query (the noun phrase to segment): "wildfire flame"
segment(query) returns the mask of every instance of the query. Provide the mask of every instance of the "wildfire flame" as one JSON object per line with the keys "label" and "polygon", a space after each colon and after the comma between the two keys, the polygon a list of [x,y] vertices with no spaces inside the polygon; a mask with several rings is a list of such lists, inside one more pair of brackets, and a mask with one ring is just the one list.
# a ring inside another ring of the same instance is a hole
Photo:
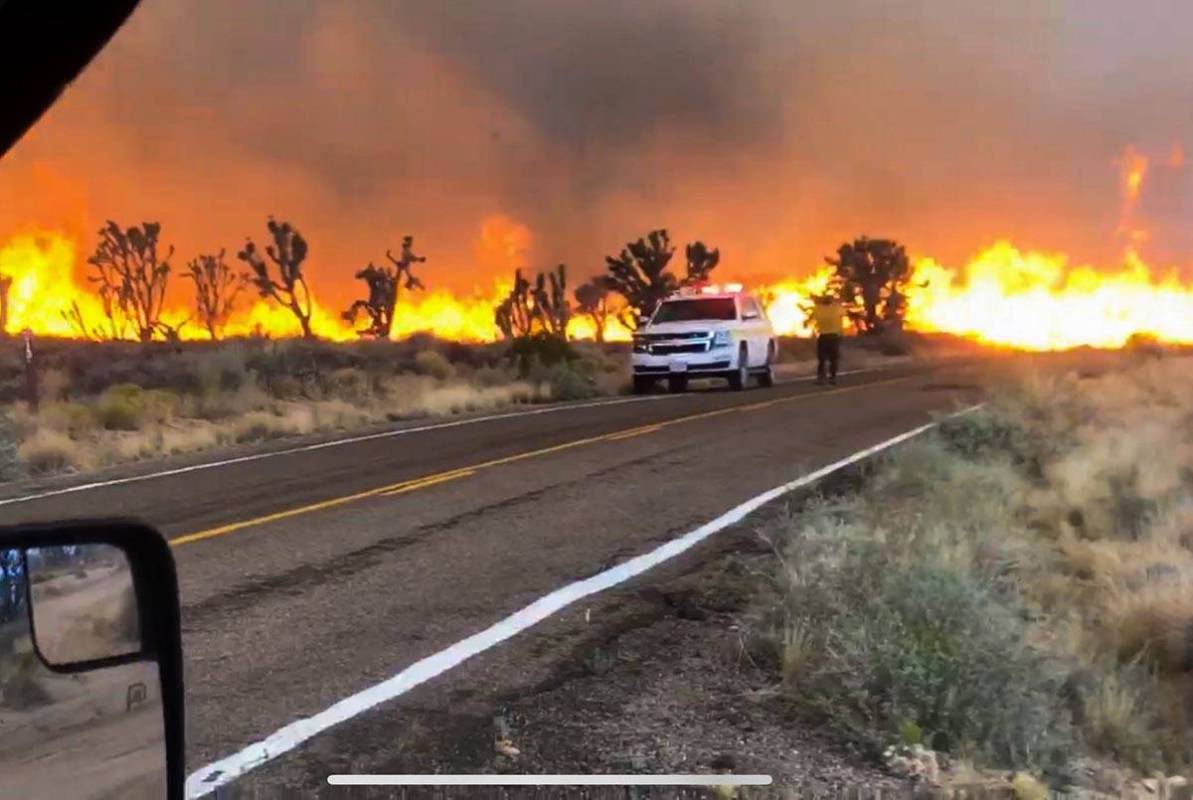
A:
{"label": "wildfire flame", "polygon": [[[0,247],[0,276],[10,277],[6,329],[10,333],[28,328],[40,336],[79,337],[84,332],[68,318],[76,308],[88,335],[110,336],[107,317],[99,296],[85,279],[79,279],[80,264],[79,249],[71,238],[57,232],[40,231],[18,235]],[[429,332],[444,338],[466,342],[493,341],[497,336],[492,309],[509,288],[498,280],[490,295],[457,296],[443,290],[402,294],[396,307],[392,334],[396,339],[420,332]],[[268,336],[276,339],[301,335],[299,323],[289,310],[267,300],[251,297],[243,301],[221,330],[224,336]],[[312,303],[311,327],[316,336],[335,341],[353,340],[359,336],[353,325],[314,299]],[[169,308],[161,315],[164,322],[179,329],[180,339],[207,339],[207,333],[193,319],[189,308],[179,306]]]}
{"label": "wildfire flame", "polygon": [[[1150,267],[1131,249],[1120,267],[1112,271],[1085,266],[1070,267],[1064,255],[1021,251],[1008,241],[998,241],[957,270],[926,257],[915,260],[908,298],[907,326],[914,330],[946,332],[988,343],[1034,350],[1053,350],[1079,346],[1120,347],[1134,334],[1149,335],[1166,342],[1193,343],[1193,285]],[[7,329],[10,333],[28,328],[40,335],[76,337],[80,332],[62,313],[76,307],[92,329],[102,329],[106,318],[101,302],[89,284],[76,278],[80,250],[70,238],[51,231],[17,235],[0,249],[0,275],[10,276]],[[497,339],[492,310],[509,287],[495,283],[492,293],[458,296],[442,290],[403,294],[395,314],[394,339],[425,331],[446,339],[477,342]],[[776,330],[783,335],[809,335],[805,309],[814,295],[825,290],[832,272],[823,266],[808,278],[787,280],[758,289]],[[299,326],[289,310],[255,297],[231,318],[224,328],[225,336],[266,335],[276,338],[299,335]],[[321,337],[344,342],[358,337],[354,327],[316,301],[313,306],[312,329]],[[572,338],[592,338],[594,329],[588,319],[577,316],[568,328]],[[605,338],[624,341],[630,333],[611,318]],[[182,339],[207,338],[201,327],[191,324],[180,328]],[[163,316],[174,326],[190,315],[186,308],[172,308]]]}
{"label": "wildfire flame", "polygon": [[[1145,335],[1164,342],[1193,344],[1193,283],[1144,263],[1136,246],[1146,238],[1146,230],[1138,223],[1136,211],[1150,163],[1148,157],[1128,146],[1118,159],[1121,207],[1118,234],[1125,239],[1123,262],[1112,270],[1070,265],[1065,255],[1020,250],[1008,241],[997,241],[959,268],[946,267],[930,257],[915,258],[908,290],[907,328],[948,333],[987,343],[1033,350],[1055,350],[1080,346],[1121,347],[1134,335]],[[56,231],[34,231],[15,236],[0,247],[0,290],[8,279],[6,332],[29,328],[38,335],[79,337],[78,318],[86,322],[86,335],[111,336],[101,299],[87,279],[79,245],[72,237]],[[421,331],[464,342],[494,341],[499,335],[492,311],[510,289],[506,276],[523,263],[532,238],[529,229],[499,214],[483,221],[476,251],[476,268],[499,277],[489,291],[460,296],[441,289],[401,293],[391,335],[399,339]],[[807,313],[812,297],[827,289],[833,270],[824,264],[809,275],[755,288],[779,334],[809,336]],[[289,310],[266,300],[246,295],[223,327],[224,336],[298,336],[301,328]],[[316,336],[337,341],[354,340],[359,334],[353,325],[313,297],[311,324]],[[186,340],[208,336],[184,305],[168,307],[162,318]],[[569,335],[578,339],[594,337],[592,320],[576,315],[569,324]],[[1167,156],[1156,161],[1159,168],[1181,169],[1185,156],[1178,143]],[[612,316],[607,322],[605,339],[625,341],[631,333]]]}

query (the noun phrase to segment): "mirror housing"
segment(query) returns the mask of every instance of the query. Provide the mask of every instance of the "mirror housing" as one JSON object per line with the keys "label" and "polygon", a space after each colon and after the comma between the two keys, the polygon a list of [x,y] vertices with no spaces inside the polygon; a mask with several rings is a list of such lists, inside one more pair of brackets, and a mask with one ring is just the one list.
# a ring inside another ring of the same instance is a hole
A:
{"label": "mirror housing", "polygon": [[[38,613],[34,607],[38,595],[25,567],[23,576],[33,646],[42,665],[50,673],[59,673],[85,681],[84,673],[95,673],[116,667],[154,663],[160,687],[166,797],[179,800],[185,797],[185,723],[178,587],[173,557],[167,541],[152,528],[130,520],[98,520],[0,527],[0,552],[21,551],[28,565],[27,552],[43,553],[58,547],[69,552],[80,552],[76,549],[99,545],[118,550],[124,557],[119,578],[127,584],[130,575],[136,615],[131,644],[104,651],[112,654],[59,663],[47,660],[38,645]],[[145,693],[133,698],[134,685],[129,687],[129,704],[159,693],[141,685]],[[79,603],[89,602],[92,595],[81,591]],[[110,557],[101,569],[114,570]],[[60,573],[65,581],[71,577],[68,573]]]}

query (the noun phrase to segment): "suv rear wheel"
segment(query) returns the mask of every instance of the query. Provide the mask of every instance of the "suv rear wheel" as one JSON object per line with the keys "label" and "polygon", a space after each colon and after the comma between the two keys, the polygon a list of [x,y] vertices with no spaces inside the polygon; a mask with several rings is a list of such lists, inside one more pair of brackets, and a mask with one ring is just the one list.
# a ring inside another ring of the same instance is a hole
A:
{"label": "suv rear wheel", "polygon": [[748,360],[748,350],[747,345],[743,342],[739,349],[738,361],[736,370],[729,375],[728,380],[730,389],[737,391],[744,390],[749,377]]}

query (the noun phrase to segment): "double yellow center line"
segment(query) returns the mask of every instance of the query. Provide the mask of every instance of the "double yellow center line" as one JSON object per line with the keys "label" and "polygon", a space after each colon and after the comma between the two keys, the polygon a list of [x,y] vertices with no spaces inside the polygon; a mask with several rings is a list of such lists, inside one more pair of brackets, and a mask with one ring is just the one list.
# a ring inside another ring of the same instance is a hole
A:
{"label": "double yellow center line", "polygon": [[266,524],[313,512],[329,509],[371,497],[399,495],[470,476],[481,470],[567,450],[599,442],[623,440],[659,431],[666,427],[731,413],[758,410],[779,404],[821,397],[908,380],[906,376],[846,387],[786,396],[758,402],[731,406],[604,434],[572,440],[563,443],[465,466],[273,513],[179,536],[169,540],[171,545],[175,547],[228,534],[250,527]]}

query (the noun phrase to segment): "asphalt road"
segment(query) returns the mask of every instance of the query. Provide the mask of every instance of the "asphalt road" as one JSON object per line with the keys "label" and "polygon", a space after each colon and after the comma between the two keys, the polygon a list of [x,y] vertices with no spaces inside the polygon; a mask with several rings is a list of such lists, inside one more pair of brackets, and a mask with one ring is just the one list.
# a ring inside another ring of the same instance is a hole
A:
{"label": "asphalt road", "polygon": [[[695,527],[756,494],[918,425],[977,396],[972,369],[961,364],[931,368],[911,366],[844,377],[838,387],[817,387],[803,380],[745,392],[697,391],[684,396],[594,404],[408,432],[0,505],[3,522],[114,514],[137,516],[155,524],[174,542],[182,595],[189,723],[190,770],[233,752],[489,625],[552,590],[634,556]],[[554,655],[538,634],[514,638],[482,657],[311,741],[239,781],[238,787],[313,789],[330,767],[372,769],[392,765],[414,730],[450,728],[455,709],[533,681]],[[550,622],[554,630],[584,622],[573,615]],[[452,765],[451,753],[438,752],[436,768]],[[161,465],[130,472],[144,476]]]}

